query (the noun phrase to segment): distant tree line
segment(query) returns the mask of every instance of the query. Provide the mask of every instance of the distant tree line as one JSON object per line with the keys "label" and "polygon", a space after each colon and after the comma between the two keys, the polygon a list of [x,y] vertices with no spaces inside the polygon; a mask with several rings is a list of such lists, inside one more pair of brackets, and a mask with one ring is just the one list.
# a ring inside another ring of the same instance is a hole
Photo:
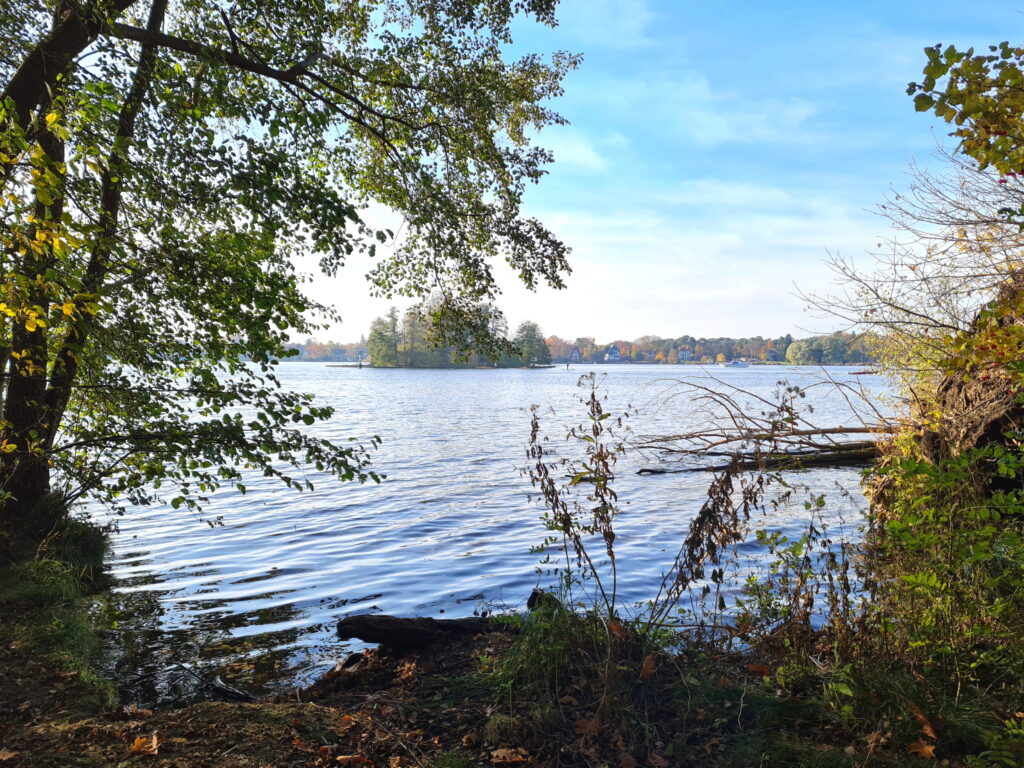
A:
{"label": "distant tree line", "polygon": [[870,353],[871,339],[842,332],[795,341],[790,334],[774,338],[754,337],[733,339],[726,337],[708,338],[685,335],[677,338],[662,338],[654,336],[643,336],[632,341],[620,340],[599,344],[591,337],[582,337],[569,342],[554,335],[546,339],[554,363],[576,362],[587,363],[609,362],[617,358],[617,362],[680,364],[706,364],[736,360],[801,364],[833,364],[866,363],[873,361]]}
{"label": "distant tree line", "polygon": [[531,365],[546,365],[552,362],[551,354],[538,324],[528,321],[521,323],[511,338],[503,319],[497,314],[489,330],[498,339],[510,341],[514,350],[492,357],[479,354],[460,355],[452,346],[437,346],[433,341],[429,321],[415,310],[401,314],[393,306],[388,314],[373,321],[365,344],[371,364],[375,367],[447,368],[484,367],[519,367]]}
{"label": "distant tree line", "polygon": [[365,337],[358,342],[345,343],[330,341],[322,342],[309,338],[305,343],[295,343],[288,345],[298,353],[289,360],[296,361],[321,362],[356,362],[366,360],[368,356],[368,351]]}
{"label": "distant tree line", "polygon": [[736,339],[724,337],[713,338],[695,337],[686,335],[675,338],[663,338],[646,334],[632,341],[621,339],[599,344],[593,337],[581,337],[571,341],[553,335],[546,340],[555,363],[575,362],[594,363],[606,362],[606,357],[613,346],[617,352],[621,362],[650,363],[711,363],[737,359],[758,360],[770,362],[785,361],[786,350],[793,340],[790,335],[766,339],[760,336]]}
{"label": "distant tree line", "polygon": [[530,321],[523,322],[511,336],[502,319],[496,319],[492,331],[499,338],[509,340],[519,353],[498,355],[497,359],[474,353],[463,359],[449,346],[437,347],[432,343],[428,320],[414,312],[401,313],[393,307],[387,315],[373,320],[368,337],[356,343],[317,342],[311,339],[296,346],[299,361],[367,361],[378,367],[516,367],[527,365],[578,363],[594,364],[607,362],[669,364],[710,364],[732,360],[809,365],[868,364],[875,361],[871,350],[876,341],[873,337],[839,332],[796,340],[791,335],[769,338],[758,336],[745,338],[680,336],[675,338],[649,336],[598,344],[593,337],[581,337],[571,341],[553,335],[545,338],[537,324]]}

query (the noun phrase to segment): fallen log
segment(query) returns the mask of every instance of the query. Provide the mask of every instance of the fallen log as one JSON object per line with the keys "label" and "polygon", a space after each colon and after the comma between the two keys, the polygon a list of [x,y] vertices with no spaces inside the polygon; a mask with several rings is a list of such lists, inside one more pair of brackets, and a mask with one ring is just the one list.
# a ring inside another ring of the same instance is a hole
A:
{"label": "fallen log", "polygon": [[[875,446],[858,448],[853,450],[838,450],[823,452],[812,452],[804,454],[788,454],[757,459],[742,459],[737,462],[737,467],[742,470],[794,470],[817,467],[867,466],[879,457],[879,449]],[[720,464],[716,465],[685,467],[667,469],[661,468],[641,468],[636,472],[640,475],[654,475],[701,472],[717,472],[727,470],[732,464]]]}
{"label": "fallen log", "polygon": [[340,620],[337,626],[337,634],[342,639],[358,639],[371,643],[377,643],[386,648],[403,651],[417,650],[440,642],[449,642],[458,637],[470,636],[492,631],[510,631],[506,623],[493,621],[490,617],[472,617],[453,619],[437,619],[425,617],[407,618],[376,614],[353,616]]}

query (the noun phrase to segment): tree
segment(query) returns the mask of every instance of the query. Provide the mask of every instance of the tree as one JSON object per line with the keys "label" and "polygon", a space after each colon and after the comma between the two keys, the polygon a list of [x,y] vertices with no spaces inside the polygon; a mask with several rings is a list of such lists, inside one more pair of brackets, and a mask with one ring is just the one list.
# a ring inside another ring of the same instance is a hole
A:
{"label": "tree", "polygon": [[851,261],[834,258],[831,265],[841,279],[842,291],[809,299],[822,310],[844,320],[867,335],[858,339],[861,358],[878,358],[891,372],[899,371],[909,389],[942,375],[948,362],[950,340],[972,330],[979,308],[996,299],[1007,286],[1024,279],[1024,235],[1012,214],[1024,201],[1024,184],[1016,178],[1005,178],[966,155],[938,152],[942,170],[925,171],[912,166],[908,191],[888,198],[878,211],[892,224],[892,237],[876,255],[875,268],[861,269]]}
{"label": "tree", "polygon": [[377,318],[371,323],[367,346],[371,362],[376,367],[395,367],[400,364],[398,346],[399,342],[398,315],[397,309],[392,307],[385,318]]}
{"label": "tree", "polygon": [[552,335],[548,337],[545,341],[554,362],[564,363],[569,361],[573,348],[571,344],[557,336]]}
{"label": "tree", "polygon": [[513,343],[520,351],[520,357],[524,363],[545,365],[551,363],[551,353],[545,341],[543,334],[537,324],[529,321],[525,321],[519,325],[513,338]]}
{"label": "tree", "polygon": [[[549,64],[534,55],[509,63],[500,56],[518,12],[553,25],[555,0],[425,0],[414,5],[384,0],[354,0],[342,4],[242,2],[226,7],[203,0],[58,0],[55,9],[0,0],[0,30],[6,41],[0,60],[0,220],[2,272],[0,370],[4,372],[0,429],[0,532],[30,530],[34,510],[51,489],[67,502],[87,494],[115,506],[153,502],[162,483],[174,487],[172,504],[200,505],[206,492],[226,482],[242,486],[242,470],[261,471],[294,486],[288,467],[309,464],[343,478],[368,479],[366,450],[311,438],[297,427],[330,415],[306,396],[280,391],[273,372],[291,332],[309,333],[317,306],[303,294],[295,259],[315,256],[325,274],[334,274],[351,254],[387,243],[392,250],[369,275],[375,294],[443,297],[431,310],[443,332],[471,342],[487,336],[476,328],[472,308],[496,293],[489,260],[503,256],[529,288],[541,281],[562,287],[567,249],[538,222],[519,215],[523,187],[539,179],[550,154],[527,144],[527,132],[561,120],[543,104],[560,93],[560,80],[577,58],[559,53]],[[365,219],[370,200],[386,205],[405,219],[401,239]]]}
{"label": "tree", "polygon": [[812,355],[805,341],[797,341],[788,346],[786,355],[786,359],[790,364],[799,365],[812,365],[818,362]]}

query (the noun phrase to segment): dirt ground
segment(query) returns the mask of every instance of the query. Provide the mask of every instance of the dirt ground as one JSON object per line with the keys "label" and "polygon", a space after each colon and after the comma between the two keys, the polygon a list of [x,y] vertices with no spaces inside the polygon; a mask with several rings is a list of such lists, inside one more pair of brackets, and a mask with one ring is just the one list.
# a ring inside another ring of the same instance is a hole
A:
{"label": "dirt ground", "polygon": [[449,647],[427,660],[415,654],[392,658],[370,651],[325,676],[316,685],[279,699],[249,703],[208,702],[177,709],[153,711],[124,706],[98,713],[83,704],[90,692],[76,673],[57,671],[42,662],[27,661],[17,649],[0,648],[0,766],[155,766],[236,768],[262,766],[307,768],[344,765],[401,768],[409,766],[464,766],[527,762],[531,757],[515,745],[518,736],[512,728],[505,734],[485,728],[494,711],[473,688],[473,673],[501,639],[480,637]]}

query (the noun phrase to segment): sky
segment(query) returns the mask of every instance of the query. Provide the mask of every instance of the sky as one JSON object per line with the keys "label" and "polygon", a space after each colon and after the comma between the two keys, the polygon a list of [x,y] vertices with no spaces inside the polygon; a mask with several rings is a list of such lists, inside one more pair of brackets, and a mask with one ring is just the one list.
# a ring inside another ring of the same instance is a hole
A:
{"label": "sky", "polygon": [[[498,302],[513,326],[529,318],[560,337],[595,336],[599,342],[642,336],[800,336],[837,329],[837,323],[808,312],[797,292],[827,292],[835,279],[824,262],[829,253],[850,257],[867,266],[888,228],[873,208],[905,185],[909,163],[937,167],[934,151],[950,130],[940,119],[915,112],[905,86],[920,77],[926,45],[977,46],[1024,39],[1024,7],[1005,3],[901,0],[846,2],[777,0],[561,0],[557,29],[521,22],[514,27],[516,52],[569,50],[583,54],[583,65],[564,80],[565,95],[552,104],[571,124],[543,129],[537,140],[555,153],[548,175],[525,195],[525,213],[539,218],[573,249],[567,290],[525,291],[508,269],[497,270],[503,293]],[[335,280],[316,278],[309,293],[338,309],[345,321],[319,334],[324,339],[356,341],[392,302],[368,297],[364,262],[352,261]]]}

